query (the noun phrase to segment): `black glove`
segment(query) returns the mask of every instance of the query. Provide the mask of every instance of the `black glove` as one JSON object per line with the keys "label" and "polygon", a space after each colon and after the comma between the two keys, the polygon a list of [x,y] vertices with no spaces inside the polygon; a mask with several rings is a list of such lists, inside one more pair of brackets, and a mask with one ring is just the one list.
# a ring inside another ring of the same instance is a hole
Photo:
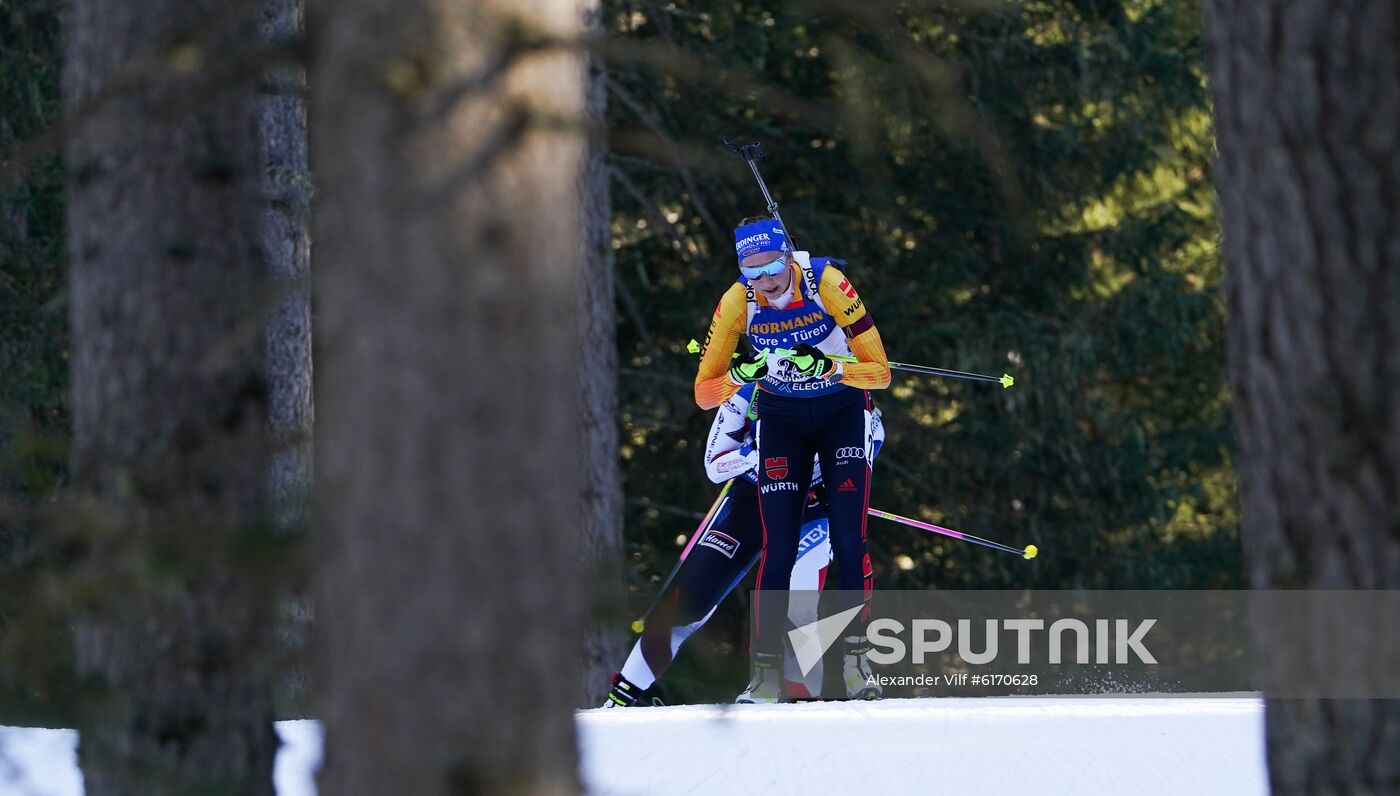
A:
{"label": "black glove", "polygon": [[766,352],[745,351],[734,358],[729,371],[730,378],[736,383],[742,385],[751,383],[763,378],[768,372]]}
{"label": "black glove", "polygon": [[798,344],[788,359],[799,373],[810,378],[825,378],[835,369],[836,363],[823,352],[808,343]]}

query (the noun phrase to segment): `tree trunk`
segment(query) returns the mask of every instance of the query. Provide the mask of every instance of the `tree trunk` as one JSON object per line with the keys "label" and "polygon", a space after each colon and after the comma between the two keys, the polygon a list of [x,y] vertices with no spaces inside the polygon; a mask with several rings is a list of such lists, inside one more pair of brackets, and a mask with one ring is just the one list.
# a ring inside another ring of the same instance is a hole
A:
{"label": "tree trunk", "polygon": [[[272,51],[284,53],[264,76],[259,103],[258,133],[263,205],[261,238],[270,276],[270,313],[265,333],[269,394],[269,416],[273,447],[269,484],[272,524],[283,537],[302,539],[308,529],[311,480],[312,384],[310,292],[310,220],[311,182],[308,163],[305,100],[305,71],[298,58],[304,33],[303,0],[263,0],[260,24],[261,39]],[[280,710],[304,711],[309,625],[306,572],[299,570],[279,599],[279,636],[283,643],[276,707]]]}
{"label": "tree trunk", "polygon": [[576,38],[582,17],[574,0],[504,0],[467,4],[443,0],[318,0],[309,6],[313,46],[311,116],[313,170],[317,177],[314,265],[317,442],[315,452],[320,714],[325,722],[327,755],[321,791],[334,794],[572,792],[578,787],[572,713],[578,695],[580,626],[585,597],[578,550],[577,299],[580,250],[578,193],[584,72],[576,49],[525,50],[542,37]]}
{"label": "tree trunk", "polygon": [[[274,447],[270,488],[276,520],[284,529],[295,529],[303,523],[310,484],[310,441],[312,429],[312,378],[309,281],[310,248],[309,219],[310,200],[303,70],[287,65],[268,72],[259,104],[259,139],[264,207],[261,243],[272,275],[273,309],[266,334],[270,396],[269,408]],[[303,33],[302,0],[263,0],[261,36],[271,47],[293,50]]]}
{"label": "tree trunk", "polygon": [[267,399],[258,307],[266,276],[258,248],[256,97],[252,71],[240,67],[256,42],[252,20],[232,20],[220,0],[146,0],[118,5],[78,0],[70,8],[64,88],[70,120],[68,205],[71,298],[74,479],[89,502],[67,529],[88,551],[80,572],[88,599],[76,628],[77,665],[99,689],[82,724],[80,751],[87,793],[270,793],[275,740],[270,703],[271,626],[264,572],[241,563],[261,558],[268,465]]}
{"label": "tree trunk", "polygon": [[[607,91],[605,63],[596,53],[588,61],[586,108],[591,134],[587,142],[581,179],[583,288],[579,293],[580,349],[579,409],[581,413],[582,453],[580,468],[583,480],[581,528],[581,558],[594,582],[594,610],[585,631],[585,666],[583,686],[583,707],[599,706],[608,691],[611,673],[620,667],[627,648],[623,610],[623,514],[617,414],[618,358],[616,340],[610,189],[606,158]],[[602,11],[598,0],[585,0],[585,29],[594,35],[602,35]]]}
{"label": "tree trunk", "polygon": [[[1208,19],[1219,153],[1216,181],[1221,200],[1228,279],[1230,359],[1240,457],[1245,546],[1253,588],[1400,588],[1400,405],[1393,399],[1400,368],[1400,154],[1394,143],[1400,130],[1400,13],[1392,0],[1327,3],[1316,0],[1211,0]],[[1267,707],[1267,738],[1271,783],[1275,793],[1400,793],[1400,701],[1274,700]],[[1265,649],[1264,655],[1300,655],[1296,649]]]}

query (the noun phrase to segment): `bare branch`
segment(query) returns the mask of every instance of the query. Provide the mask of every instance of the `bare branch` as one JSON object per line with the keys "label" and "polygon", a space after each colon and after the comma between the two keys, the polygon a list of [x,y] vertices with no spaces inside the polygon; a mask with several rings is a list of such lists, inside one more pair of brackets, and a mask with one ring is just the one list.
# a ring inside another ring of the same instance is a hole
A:
{"label": "bare branch", "polygon": [[630,178],[622,170],[610,165],[608,169],[609,174],[630,195],[641,205],[643,209],[667,234],[682,258],[689,263],[694,261],[681,234],[665,215],[655,201],[645,196]]}
{"label": "bare branch", "polygon": [[626,313],[637,329],[643,345],[651,359],[656,362],[660,357],[660,352],[644,320],[638,304],[623,280],[617,278],[615,282],[618,294],[622,301]]}
{"label": "bare branch", "polygon": [[96,113],[110,104],[128,98],[148,81],[176,74],[190,82],[185,91],[173,92],[160,100],[154,111],[160,118],[173,118],[209,101],[240,81],[276,65],[300,65],[302,56],[301,40],[288,40],[231,54],[232,60],[211,60],[202,54],[211,32],[199,26],[205,37],[196,41],[187,39],[154,52],[134,57],[119,69],[114,77],[90,99],[27,141],[5,161],[0,170],[0,192],[11,190],[21,181],[39,158],[60,150],[69,133],[83,128]]}
{"label": "bare branch", "polygon": [[610,93],[617,97],[637,118],[672,149],[672,156],[669,160],[680,174],[698,214],[722,250],[727,242],[727,235],[716,222],[705,202],[692,172],[681,154],[678,146],[674,140],[663,128],[657,119],[618,81],[610,77],[607,82]]}

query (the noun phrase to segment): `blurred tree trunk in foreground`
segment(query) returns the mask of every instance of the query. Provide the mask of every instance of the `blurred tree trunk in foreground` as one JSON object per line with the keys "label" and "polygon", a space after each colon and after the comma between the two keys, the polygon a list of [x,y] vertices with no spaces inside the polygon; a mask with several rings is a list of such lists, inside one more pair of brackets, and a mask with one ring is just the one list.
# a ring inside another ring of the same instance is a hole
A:
{"label": "blurred tree trunk in foreground", "polygon": [[[308,162],[305,93],[303,0],[262,0],[260,34],[271,53],[281,53],[264,75],[259,101],[258,136],[263,203],[261,241],[270,280],[269,315],[265,330],[272,450],[269,483],[272,525],[283,538],[304,541],[310,524],[311,450],[313,433],[310,289],[310,208],[312,187]],[[307,572],[300,566],[279,595],[278,636],[281,643],[276,707],[280,713],[305,711],[309,624]]]}
{"label": "blurred tree trunk in foreground", "polygon": [[[587,574],[594,579],[594,612],[586,626],[583,705],[591,708],[603,703],[612,673],[620,667],[627,650],[623,604],[623,513],[618,431],[618,362],[611,225],[610,181],[606,161],[607,72],[602,57],[592,53],[588,60],[586,111],[590,131],[581,178],[583,285],[579,292],[580,384],[578,403],[583,438],[580,468],[583,481],[580,547]],[[600,0],[584,0],[585,30],[594,35],[602,35]]]}
{"label": "blurred tree trunk in foreground", "polygon": [[[1400,15],[1393,0],[1316,1],[1211,0],[1208,21],[1219,152],[1217,180],[1223,214],[1228,281],[1230,357],[1239,442],[1245,545],[1253,588],[1395,589],[1400,586],[1400,409],[1395,392],[1400,375],[1400,152],[1395,145],[1400,129]],[[1271,700],[1266,718],[1270,776],[1274,793],[1400,793],[1400,701]],[[1308,656],[1320,661],[1347,650],[1265,649],[1266,656]]]}
{"label": "blurred tree trunk in foreground", "polygon": [[71,129],[67,148],[74,444],[73,476],[87,507],[67,520],[87,552],[77,576],[85,602],[76,633],[78,667],[98,688],[82,721],[80,752],[88,794],[271,793],[272,762],[277,743],[271,720],[271,627],[264,576],[268,424],[260,303],[266,279],[259,244],[256,72],[247,61],[257,40],[253,18],[234,18],[220,0],[151,0],[122,4],[76,0],[69,11],[64,87]]}
{"label": "blurred tree trunk in foreground", "polygon": [[[275,445],[270,486],[278,523],[289,528],[302,524],[310,477],[310,438],[312,430],[312,378],[309,281],[310,248],[310,182],[308,167],[304,71],[287,65],[268,71],[259,106],[259,148],[264,202],[262,245],[273,278],[274,310],[268,323],[267,346],[270,398],[269,411]],[[263,0],[261,34],[270,47],[291,49],[297,46],[303,31],[303,4],[301,0]]]}
{"label": "blurred tree trunk in foreground", "polygon": [[317,608],[319,712],[327,727],[323,792],[336,794],[561,793],[578,789],[572,709],[578,694],[583,593],[578,538],[577,326],[579,183],[584,72],[577,49],[538,46],[544,37],[577,37],[581,16],[575,0],[503,0],[466,4],[442,0],[316,0],[307,7],[312,47],[310,120],[317,195],[313,273],[316,363],[315,528],[319,577]]}

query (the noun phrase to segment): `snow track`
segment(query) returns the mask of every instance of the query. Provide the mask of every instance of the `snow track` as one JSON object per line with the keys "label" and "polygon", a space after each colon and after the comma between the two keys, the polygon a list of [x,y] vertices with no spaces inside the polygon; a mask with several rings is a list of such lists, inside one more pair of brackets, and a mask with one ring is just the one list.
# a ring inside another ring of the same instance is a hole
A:
{"label": "snow track", "polygon": [[1263,706],[1258,698],[956,698],[738,707],[687,706],[580,712],[579,721],[584,777],[595,794],[796,794],[859,793],[904,794],[1216,794],[1239,796],[1268,793],[1263,744]]}
{"label": "snow track", "polygon": [[[591,794],[614,796],[665,794],[760,794],[764,796],[868,793],[1041,796],[1045,794],[1140,796],[1147,794],[1248,796],[1268,793],[1264,761],[1262,701],[1252,696],[1220,698],[953,698],[761,706],[692,706],[580,711],[577,718],[583,776]],[[0,727],[0,796],[77,796],[82,793],[74,731]],[[278,722],[282,740],[275,774],[278,796],[310,796],[321,757],[321,732],[317,721]]]}

